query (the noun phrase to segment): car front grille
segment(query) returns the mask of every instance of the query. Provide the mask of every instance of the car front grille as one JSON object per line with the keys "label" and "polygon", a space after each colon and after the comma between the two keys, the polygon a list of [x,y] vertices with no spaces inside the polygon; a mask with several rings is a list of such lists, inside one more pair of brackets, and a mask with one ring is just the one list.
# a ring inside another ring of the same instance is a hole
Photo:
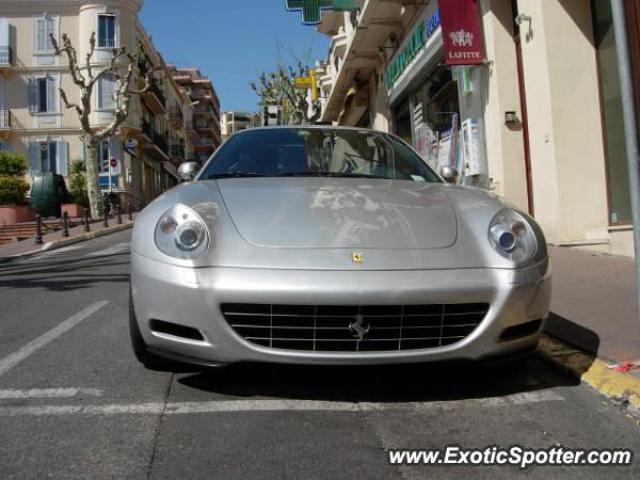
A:
{"label": "car front grille", "polygon": [[220,309],[226,321],[235,332],[247,341],[265,347],[303,351],[332,352],[378,351],[393,351],[435,348],[456,343],[471,334],[484,318],[489,308],[489,304],[479,303],[449,304],[374,306],[324,306],[249,304],[223,304]]}

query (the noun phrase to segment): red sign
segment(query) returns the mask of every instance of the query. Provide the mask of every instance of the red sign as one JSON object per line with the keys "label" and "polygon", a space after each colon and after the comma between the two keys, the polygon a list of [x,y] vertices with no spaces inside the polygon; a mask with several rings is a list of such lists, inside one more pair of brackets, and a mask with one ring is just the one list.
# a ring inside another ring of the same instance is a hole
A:
{"label": "red sign", "polygon": [[449,65],[475,65],[484,63],[482,30],[480,26],[478,0],[440,0],[438,4],[440,13],[443,39],[446,56],[445,63]]}
{"label": "red sign", "polygon": [[110,161],[110,166],[113,168],[117,167],[117,160],[115,158],[111,158]]}

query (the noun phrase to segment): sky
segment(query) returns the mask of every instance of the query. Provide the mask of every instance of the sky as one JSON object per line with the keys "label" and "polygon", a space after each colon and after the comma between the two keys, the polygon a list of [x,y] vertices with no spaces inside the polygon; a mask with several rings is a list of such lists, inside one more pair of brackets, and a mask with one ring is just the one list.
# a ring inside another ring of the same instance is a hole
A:
{"label": "sky", "polygon": [[317,32],[315,27],[302,25],[301,12],[288,12],[285,7],[285,0],[146,0],[140,16],[143,24],[167,63],[174,63],[180,67],[194,66],[211,79],[220,99],[222,111],[235,110],[256,111],[258,98],[248,85],[255,80],[263,69],[270,70],[277,66],[279,55],[286,61],[293,58],[292,54],[309,61],[310,65],[326,57],[330,38]]}

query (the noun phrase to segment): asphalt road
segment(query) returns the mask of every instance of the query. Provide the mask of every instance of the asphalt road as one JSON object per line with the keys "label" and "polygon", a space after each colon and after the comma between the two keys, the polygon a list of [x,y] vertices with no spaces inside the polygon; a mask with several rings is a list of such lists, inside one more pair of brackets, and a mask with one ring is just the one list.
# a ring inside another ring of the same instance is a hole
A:
{"label": "asphalt road", "polygon": [[197,478],[216,479],[399,478],[574,478],[640,478],[640,457],[630,467],[540,466],[521,471],[516,466],[389,466],[385,450],[396,448],[440,448],[453,444],[469,447],[499,446],[597,448],[630,448],[640,455],[640,426],[612,404],[535,357],[509,366],[489,368],[466,364],[456,365],[339,368],[250,365],[206,372],[188,371],[177,373],[150,371],[136,363],[130,349],[127,322],[127,304],[130,232],[123,232],[38,256],[0,264],[0,478]]}

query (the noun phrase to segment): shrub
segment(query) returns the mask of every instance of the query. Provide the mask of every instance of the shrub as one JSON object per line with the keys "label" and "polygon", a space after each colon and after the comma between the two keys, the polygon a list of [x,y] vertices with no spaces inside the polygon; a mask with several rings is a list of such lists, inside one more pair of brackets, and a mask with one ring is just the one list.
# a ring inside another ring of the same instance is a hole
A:
{"label": "shrub", "polygon": [[20,177],[24,176],[27,170],[26,162],[23,156],[17,153],[4,151],[0,151],[0,176],[9,176]]}
{"label": "shrub", "polygon": [[86,167],[84,161],[80,160],[75,160],[71,163],[69,181],[69,190],[75,203],[83,207],[89,207],[89,201],[86,178]]}
{"label": "shrub", "polygon": [[0,178],[0,205],[22,205],[26,203],[25,194],[30,188],[29,184],[21,177],[15,176],[2,175]]}

